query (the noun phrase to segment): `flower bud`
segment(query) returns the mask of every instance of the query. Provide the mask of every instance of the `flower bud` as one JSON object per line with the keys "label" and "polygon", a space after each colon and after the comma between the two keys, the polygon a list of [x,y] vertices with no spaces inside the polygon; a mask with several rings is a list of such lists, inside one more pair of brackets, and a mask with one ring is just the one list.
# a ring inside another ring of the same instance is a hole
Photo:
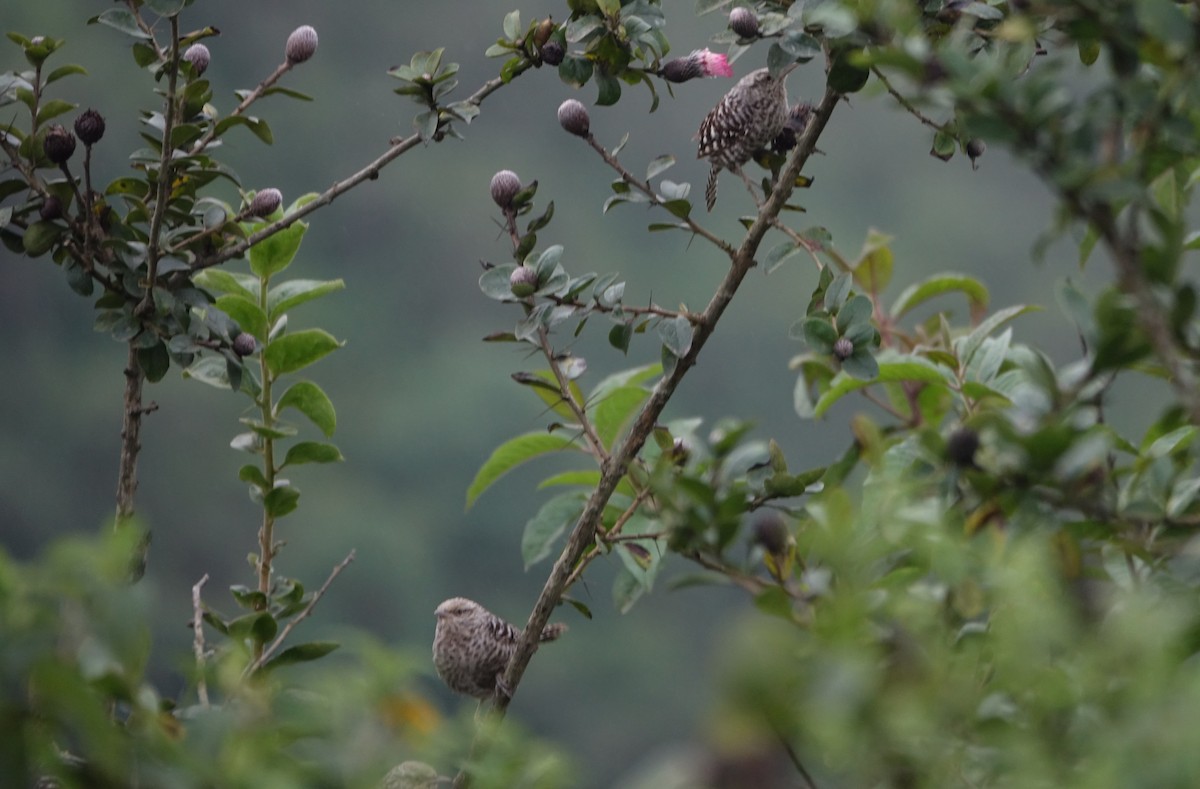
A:
{"label": "flower bud", "polygon": [[683,82],[699,77],[710,77],[714,76],[731,77],[733,73],[726,55],[714,53],[707,49],[693,51],[687,56],[673,59],[664,64],[659,73],[665,79],[671,82]]}
{"label": "flower bud", "polygon": [[257,192],[251,202],[246,214],[255,217],[264,217],[269,215],[276,211],[281,205],[282,197],[281,193],[278,189],[272,188],[267,188]]}
{"label": "flower bud", "polygon": [[538,283],[537,272],[531,267],[522,265],[515,268],[510,277],[510,287],[513,294],[519,298],[524,298],[530,296],[536,291]]}
{"label": "flower bud", "polygon": [[565,49],[562,44],[555,40],[549,40],[540,50],[540,55],[543,63],[552,66],[557,66],[562,63],[565,57]]}
{"label": "flower bud", "polygon": [[833,344],[833,354],[839,361],[843,361],[850,357],[854,352],[854,346],[852,341],[845,337],[841,337]]}
{"label": "flower bud", "polygon": [[250,355],[255,352],[257,345],[255,338],[251,334],[243,332],[237,335],[232,342],[232,349],[237,356],[243,358]]}
{"label": "flower bud", "polygon": [[210,51],[204,44],[196,43],[188,47],[183,54],[183,59],[190,63],[195,76],[200,76],[205,72],[210,62]]}
{"label": "flower bud", "polygon": [[972,164],[973,169],[978,169],[978,165],[976,160],[983,156],[986,150],[986,144],[983,140],[976,138],[971,138],[966,145],[966,152]]}
{"label": "flower bud", "polygon": [[76,145],[76,137],[61,125],[53,124],[47,129],[42,146],[46,155],[54,164],[64,164],[70,159],[74,152]]}
{"label": "flower bud", "polygon": [[563,129],[574,135],[586,138],[590,132],[590,120],[587,110],[582,103],[575,99],[568,99],[561,104],[557,113],[558,119]]}
{"label": "flower bud", "polygon": [[533,36],[533,42],[536,47],[540,49],[545,46],[551,36],[556,28],[551,18],[548,17],[541,21],[534,31]]}
{"label": "flower bud", "polygon": [[318,41],[317,33],[313,27],[304,25],[294,30],[288,37],[285,48],[285,54],[288,63],[293,65],[304,62],[311,58],[317,49]]}
{"label": "flower bud", "polygon": [[753,39],[759,36],[759,22],[753,11],[745,7],[736,7],[730,12],[728,24],[730,29],[740,37],[744,39]]}
{"label": "flower bud", "polygon": [[95,109],[89,109],[75,119],[74,126],[75,132],[78,137],[86,146],[90,146],[100,141],[105,131],[105,120]]}
{"label": "flower bud", "polygon": [[762,511],[755,517],[752,527],[752,540],[769,553],[776,556],[783,554],[787,548],[789,533],[783,518],[779,514],[769,511]]}
{"label": "flower bud", "polygon": [[512,200],[521,188],[521,182],[516,173],[510,170],[501,170],[492,177],[490,184],[490,191],[492,199],[500,208],[505,209],[511,207]]}
{"label": "flower bud", "polygon": [[44,201],[39,209],[39,215],[42,220],[49,221],[61,218],[63,211],[63,206],[61,200],[56,196],[51,193]]}

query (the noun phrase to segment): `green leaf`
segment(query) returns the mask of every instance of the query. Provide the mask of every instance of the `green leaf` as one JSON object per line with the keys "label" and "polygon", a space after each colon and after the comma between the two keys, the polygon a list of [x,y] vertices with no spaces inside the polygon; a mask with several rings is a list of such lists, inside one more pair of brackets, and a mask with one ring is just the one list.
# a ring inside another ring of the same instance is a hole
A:
{"label": "green leaf", "polygon": [[66,230],[63,226],[51,221],[38,221],[29,226],[22,237],[22,244],[25,252],[31,257],[37,257],[49,251],[63,234]]}
{"label": "green leaf", "polygon": [[556,435],[539,431],[525,434],[512,438],[495,449],[476,474],[467,491],[466,506],[468,510],[483,492],[507,472],[519,465],[540,455],[566,449],[580,449],[573,437]]}
{"label": "green leaf", "polygon": [[603,71],[596,71],[594,74],[594,80],[598,89],[598,93],[596,103],[599,106],[610,106],[615,104],[620,100],[621,90],[620,82],[614,77]]}
{"label": "green leaf", "polygon": [[621,429],[650,394],[647,390],[639,386],[621,386],[610,391],[592,408],[592,419],[593,425],[604,446],[611,449]]}
{"label": "green leaf", "polygon": [[332,402],[323,390],[315,383],[308,381],[300,381],[289,387],[279,399],[275,408],[277,414],[286,408],[293,408],[303,414],[327,436],[332,436],[336,427],[336,414]]}
{"label": "green leaf", "polygon": [[291,465],[297,465],[307,463],[322,463],[341,462],[344,458],[338,448],[331,444],[319,442],[306,441],[297,443],[289,448],[281,468]]}
{"label": "green leaf", "polygon": [[558,71],[560,79],[569,86],[575,88],[581,88],[593,75],[593,65],[591,61],[583,57],[571,54],[567,56],[560,65]]}
{"label": "green leaf", "polygon": [[614,604],[619,613],[624,614],[631,610],[633,606],[645,593],[645,586],[626,568],[622,566],[613,582],[613,598]]}
{"label": "green leaf", "polygon": [[170,358],[165,345],[160,340],[148,348],[142,348],[137,351],[138,363],[148,382],[155,383],[161,381],[168,371],[170,366]]}
{"label": "green leaf", "polygon": [[513,10],[505,15],[502,25],[503,33],[506,39],[512,41],[518,38],[521,32],[520,15],[519,10]]}
{"label": "green leaf", "polygon": [[276,487],[263,497],[263,508],[271,517],[280,518],[294,511],[297,507],[300,494],[299,490],[289,485],[284,484]]}
{"label": "green leaf", "polygon": [[270,486],[261,469],[256,464],[246,464],[241,467],[238,476],[239,480],[252,484],[261,491],[267,490]]}
{"label": "green leaf", "polygon": [[68,64],[54,69],[46,78],[45,83],[48,85],[70,75],[87,75],[87,71],[82,66],[75,64]]}
{"label": "green leaf", "polygon": [[250,275],[232,273],[218,268],[209,268],[198,273],[194,278],[194,282],[209,291],[239,295],[252,302],[257,302],[258,279]]}
{"label": "green leaf", "polygon": [[242,331],[251,334],[261,343],[266,342],[269,329],[267,318],[259,307],[257,302],[236,294],[226,294],[217,298],[215,306],[224,312],[232,319],[237,322]]}
{"label": "green leaf", "polygon": [[884,290],[890,282],[893,269],[893,255],[889,246],[892,237],[872,229],[869,232],[859,259],[853,271],[854,280],[865,290],[872,293],[878,293]]}
{"label": "green leaf", "polygon": [[142,30],[137,24],[137,20],[133,13],[123,8],[110,8],[89,20],[89,24],[98,23],[111,27],[127,35],[143,40],[150,39],[151,35]]}
{"label": "green leaf", "polygon": [[250,639],[262,643],[270,641],[278,631],[278,623],[270,613],[264,611],[245,615],[228,622],[227,626],[230,637],[236,639]]}
{"label": "green leaf", "polygon": [[802,335],[809,348],[816,353],[824,355],[832,353],[834,344],[838,338],[837,330],[828,319],[814,316],[802,320]]}
{"label": "green leaf", "polygon": [[268,294],[268,319],[272,324],[283,313],[300,304],[340,290],[345,289],[344,280],[340,279],[326,281],[314,280],[290,280],[271,288]]}
{"label": "green leaf", "polygon": [[526,523],[522,538],[521,549],[526,570],[549,555],[553,544],[565,530],[579,518],[586,502],[586,496],[578,492],[571,492],[558,495],[546,502],[535,516]]}
{"label": "green leaf", "polygon": [[878,366],[878,374],[871,380],[855,379],[847,372],[840,373],[831,380],[829,387],[820,397],[814,409],[814,417],[821,417],[835,403],[847,394],[877,382],[887,382],[914,381],[937,385],[946,385],[948,372],[919,357],[903,357],[896,354],[889,354],[888,358],[902,359],[902,361],[879,361]]}
{"label": "green leaf", "polygon": [[345,344],[338,342],[331,334],[319,329],[309,329],[276,338],[266,345],[263,355],[271,372],[276,376],[295,371],[305,367]]}
{"label": "green leaf", "polygon": [[960,292],[967,298],[972,314],[987,307],[989,296],[987,288],[975,278],[966,275],[951,273],[943,273],[905,287],[892,305],[891,313],[894,318],[899,318],[926,301],[940,295],[952,292]]}
{"label": "green leaf", "polygon": [[262,666],[262,671],[269,671],[284,666],[313,661],[331,653],[340,647],[340,643],[329,641],[319,641],[295,645],[285,649]]}
{"label": "green leaf", "polygon": [[297,222],[252,246],[249,251],[249,262],[252,273],[261,278],[268,277],[285,269],[293,260],[300,246],[308,225],[301,221]]}
{"label": "green leaf", "polygon": [[681,358],[687,354],[691,346],[693,337],[693,328],[689,320],[684,316],[680,315],[670,319],[663,320],[658,326],[658,334],[664,345],[675,356]]}
{"label": "green leaf", "polygon": [[969,363],[972,357],[985,338],[1001,326],[1024,313],[1042,309],[1034,305],[1016,305],[996,312],[983,321],[967,337],[955,342],[961,363]]}
{"label": "green leaf", "polygon": [[764,270],[769,274],[774,272],[782,263],[804,248],[792,241],[788,240],[779,243],[768,252],[763,261]]}
{"label": "green leaf", "polygon": [[675,157],[669,154],[660,156],[650,162],[647,168],[646,178],[647,182],[673,166],[676,162]]}
{"label": "green leaf", "polygon": [[837,312],[836,323],[842,334],[846,333],[856,326],[869,325],[873,314],[873,306],[871,300],[865,296],[858,294],[847,301]]}

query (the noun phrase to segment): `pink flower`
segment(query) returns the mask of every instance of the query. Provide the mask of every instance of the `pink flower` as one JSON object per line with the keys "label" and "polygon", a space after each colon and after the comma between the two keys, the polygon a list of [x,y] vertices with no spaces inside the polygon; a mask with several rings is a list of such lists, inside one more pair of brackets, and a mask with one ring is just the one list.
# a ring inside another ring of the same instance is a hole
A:
{"label": "pink flower", "polygon": [[685,57],[673,59],[662,66],[660,74],[670,82],[684,82],[697,77],[711,77],[715,76],[732,77],[733,72],[726,55],[714,53],[707,49],[703,49],[694,51]]}

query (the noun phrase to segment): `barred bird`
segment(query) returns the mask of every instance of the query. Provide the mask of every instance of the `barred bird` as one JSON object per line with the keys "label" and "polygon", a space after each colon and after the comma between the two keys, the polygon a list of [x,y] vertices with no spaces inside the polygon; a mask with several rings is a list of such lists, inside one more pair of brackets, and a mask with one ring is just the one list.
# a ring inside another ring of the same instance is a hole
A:
{"label": "barred bird", "polygon": [[758,69],[740,79],[702,121],[699,130],[698,158],[706,158],[712,163],[705,194],[707,208],[710,212],[715,205],[719,173],[723,168],[736,173],[750,184],[741,167],[753,157],[756,151],[770,145],[784,128],[789,116],[788,100],[784,79],[797,64],[791,64],[777,76],[772,76],[767,68]]}
{"label": "barred bird", "polygon": [[[433,659],[437,673],[451,690],[482,700],[493,696],[498,688],[507,696],[512,692],[502,684],[501,677],[522,635],[522,631],[493,614],[473,600],[457,597],[442,602],[435,611],[437,621],[433,646]],[[564,623],[546,625],[539,640],[545,642],[557,639],[568,628]]]}

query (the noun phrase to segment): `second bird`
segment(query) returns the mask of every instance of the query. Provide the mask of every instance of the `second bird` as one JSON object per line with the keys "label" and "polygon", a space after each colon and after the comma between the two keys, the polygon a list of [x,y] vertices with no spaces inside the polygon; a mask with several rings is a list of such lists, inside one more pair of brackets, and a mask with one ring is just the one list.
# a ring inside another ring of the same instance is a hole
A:
{"label": "second bird", "polygon": [[[491,697],[499,686],[506,695],[511,695],[510,690],[501,686],[501,677],[522,635],[521,631],[472,600],[459,597],[443,601],[434,612],[437,620],[433,645],[433,660],[438,674],[450,689],[482,700]],[[564,623],[549,624],[541,633],[540,642],[556,640],[568,628]]]}

